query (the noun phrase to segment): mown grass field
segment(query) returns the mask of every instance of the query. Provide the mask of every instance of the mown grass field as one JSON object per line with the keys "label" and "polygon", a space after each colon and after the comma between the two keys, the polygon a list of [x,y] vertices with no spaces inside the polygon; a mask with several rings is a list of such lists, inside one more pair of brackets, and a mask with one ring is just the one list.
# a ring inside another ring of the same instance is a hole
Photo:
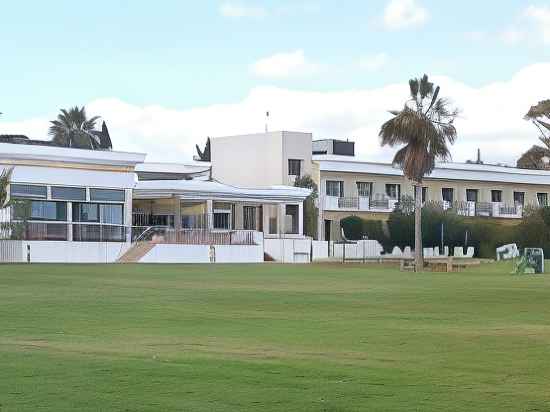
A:
{"label": "mown grass field", "polygon": [[459,274],[412,274],[380,266],[330,265],[290,266],[270,264],[262,265],[179,266],[163,265],[40,265],[0,266],[0,411],[444,411],[550,411],[550,276],[511,276],[509,266],[489,265]]}

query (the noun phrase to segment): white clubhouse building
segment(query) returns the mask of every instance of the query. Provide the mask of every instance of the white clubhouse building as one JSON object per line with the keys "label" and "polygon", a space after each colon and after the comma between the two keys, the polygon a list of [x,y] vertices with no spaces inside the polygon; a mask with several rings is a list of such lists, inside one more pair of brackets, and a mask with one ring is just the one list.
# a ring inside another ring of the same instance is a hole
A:
{"label": "white clubhouse building", "polygon": [[[403,195],[414,195],[412,184],[403,177],[401,170],[390,164],[363,162],[354,157],[354,142],[329,139],[313,141],[312,134],[282,131],[247,135],[213,138],[211,142],[211,162],[192,161],[184,164],[146,162],[146,154],[114,151],[88,150],[37,144],[0,143],[0,170],[13,169],[8,193],[14,204],[2,211],[1,220],[21,226],[3,233],[4,237],[23,242],[15,260],[42,262],[259,262],[265,259],[289,262],[309,261],[314,248],[310,239],[304,236],[303,202],[312,191],[293,186],[297,177],[310,175],[319,187],[317,232],[313,236],[319,241],[340,240],[340,220],[354,214],[366,219],[385,220]],[[550,189],[550,172],[472,163],[442,163],[424,181],[423,200],[439,202],[446,208],[455,208],[457,213],[473,218],[519,220],[526,205],[547,206]]]}

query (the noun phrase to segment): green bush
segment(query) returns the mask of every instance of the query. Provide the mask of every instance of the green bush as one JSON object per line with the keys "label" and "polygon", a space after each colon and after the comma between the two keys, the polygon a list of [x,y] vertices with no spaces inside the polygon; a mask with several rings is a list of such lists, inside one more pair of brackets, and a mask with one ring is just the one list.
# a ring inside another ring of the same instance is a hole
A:
{"label": "green bush", "polygon": [[360,240],[365,237],[371,240],[377,240],[387,251],[390,246],[391,249],[390,240],[384,231],[384,226],[385,222],[378,220],[364,220],[357,216],[351,216],[341,220],[341,226],[347,239],[352,240]]}

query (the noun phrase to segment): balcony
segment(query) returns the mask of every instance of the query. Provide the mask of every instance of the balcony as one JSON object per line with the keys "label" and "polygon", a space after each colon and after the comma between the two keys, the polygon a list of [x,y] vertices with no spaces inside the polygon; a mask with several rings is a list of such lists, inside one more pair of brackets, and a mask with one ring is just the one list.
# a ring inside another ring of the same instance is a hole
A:
{"label": "balcony", "polygon": [[[458,201],[454,202],[444,201],[431,201],[426,204],[432,207],[438,207],[444,210],[455,210],[458,215],[472,217],[482,217],[505,218],[518,219],[523,217],[523,206],[517,204],[511,205],[500,202],[480,202]],[[393,211],[398,203],[398,200],[389,198],[383,195],[375,195],[374,198],[364,197],[345,197],[325,196],[324,201],[324,210],[329,211],[354,212],[372,212],[389,213]],[[414,205],[411,202],[410,206],[414,209]],[[423,207],[427,206],[424,203]]]}
{"label": "balcony", "polygon": [[459,215],[473,217],[515,218],[516,219],[522,218],[523,214],[523,206],[518,204],[508,205],[501,202],[475,202],[469,201],[467,202],[456,202],[450,206],[455,209]]}
{"label": "balcony", "polygon": [[347,197],[325,196],[324,201],[324,209],[331,211],[360,211],[383,212],[390,212],[394,210],[398,200],[382,196],[375,196],[374,198],[366,197]]}

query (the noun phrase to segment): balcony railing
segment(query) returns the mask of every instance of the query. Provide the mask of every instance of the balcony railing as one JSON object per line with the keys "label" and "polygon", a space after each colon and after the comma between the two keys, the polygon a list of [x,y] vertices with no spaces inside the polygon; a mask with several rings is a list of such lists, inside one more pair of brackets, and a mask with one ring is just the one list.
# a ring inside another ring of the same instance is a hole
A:
{"label": "balcony railing", "polygon": [[365,197],[347,197],[325,196],[324,201],[325,210],[350,211],[372,211],[389,212],[393,211],[398,201],[395,199],[383,196]]}
{"label": "balcony railing", "polygon": [[[451,202],[449,201],[431,201],[427,204],[433,207],[439,207],[445,210],[456,210],[456,213],[463,216],[480,217],[515,218],[521,218],[523,215],[523,206],[518,204],[511,205],[500,202],[482,202],[460,201]],[[399,201],[388,197],[384,195],[375,195],[372,197],[346,197],[324,196],[324,210],[331,211],[360,211],[383,212],[392,212],[399,203]],[[410,207],[414,210],[414,202],[409,198]]]}
{"label": "balcony railing", "polygon": [[[160,244],[176,244],[199,245],[257,245],[256,235],[260,232],[244,230],[216,231],[205,229],[187,229],[177,230],[164,227],[150,227],[143,229],[139,235],[133,237],[133,241],[148,241]],[[139,233],[136,230],[135,234]]]}

